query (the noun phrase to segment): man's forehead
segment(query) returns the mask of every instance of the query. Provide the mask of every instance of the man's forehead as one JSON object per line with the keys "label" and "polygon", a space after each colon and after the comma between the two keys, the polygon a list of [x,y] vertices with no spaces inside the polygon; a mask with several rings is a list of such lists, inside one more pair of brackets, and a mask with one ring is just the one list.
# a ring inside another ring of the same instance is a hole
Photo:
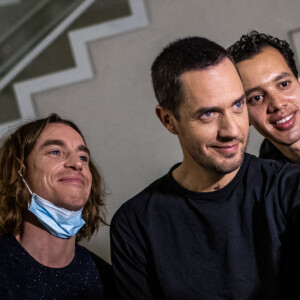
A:
{"label": "man's forehead", "polygon": [[47,124],[42,132],[38,138],[36,142],[36,146],[40,146],[46,142],[47,141],[55,141],[70,142],[85,145],[85,143],[82,137],[76,130],[69,126],[65,124],[59,123],[51,123]]}
{"label": "man's forehead", "polygon": [[249,59],[239,62],[237,65],[246,93],[249,94],[253,90],[261,88],[267,86],[272,85],[280,80],[289,76],[293,76],[294,77],[293,73],[282,55],[278,50],[273,47],[266,47],[260,53]]}
{"label": "man's forehead", "polygon": [[205,68],[190,70],[183,72],[180,77],[181,81],[184,82],[191,80],[195,80],[202,81],[204,82],[208,80],[208,75],[210,82],[215,76],[214,84],[218,83],[217,79],[224,76],[224,74],[228,74],[232,75],[236,77],[239,77],[238,71],[233,63],[229,58],[226,57],[217,63],[212,65]]}
{"label": "man's forehead", "polygon": [[210,101],[226,101],[227,97],[226,96],[228,93],[229,99],[237,98],[236,99],[241,97],[243,93],[243,88],[241,80],[239,75],[235,67],[231,61],[227,57],[218,64],[205,69],[199,70],[195,70],[184,73],[181,78],[184,96],[185,100],[195,100],[196,97],[200,101],[205,105],[209,105]]}
{"label": "man's forehead", "polygon": [[58,136],[65,135],[67,136],[71,134],[72,137],[78,136],[78,138],[82,139],[81,135],[74,129],[70,126],[62,123],[50,123],[46,125],[40,136]]}
{"label": "man's forehead", "polygon": [[278,72],[287,71],[292,72],[285,59],[279,51],[273,47],[268,47],[263,48],[261,52],[255,55],[236,64],[237,67],[241,75],[246,74],[249,72],[254,79],[256,74],[252,72],[254,68],[258,71],[265,72],[274,72],[277,70]]}

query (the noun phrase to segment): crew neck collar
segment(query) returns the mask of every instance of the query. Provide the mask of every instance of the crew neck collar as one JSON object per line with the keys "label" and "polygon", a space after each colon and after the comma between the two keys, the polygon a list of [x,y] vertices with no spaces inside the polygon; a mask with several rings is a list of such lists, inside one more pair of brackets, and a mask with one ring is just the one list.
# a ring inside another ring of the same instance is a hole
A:
{"label": "crew neck collar", "polygon": [[242,164],[241,165],[237,173],[233,179],[226,185],[222,188],[218,190],[209,192],[197,192],[189,190],[180,185],[174,178],[172,174],[172,172],[182,163],[178,163],[173,166],[170,170],[167,175],[167,178],[170,183],[172,187],[172,189],[176,189],[176,191],[183,195],[188,197],[189,198],[199,199],[214,200],[218,200],[219,197],[223,197],[229,193],[231,193],[232,190],[239,181],[243,176],[244,173],[247,168],[251,158],[251,155],[245,153]]}

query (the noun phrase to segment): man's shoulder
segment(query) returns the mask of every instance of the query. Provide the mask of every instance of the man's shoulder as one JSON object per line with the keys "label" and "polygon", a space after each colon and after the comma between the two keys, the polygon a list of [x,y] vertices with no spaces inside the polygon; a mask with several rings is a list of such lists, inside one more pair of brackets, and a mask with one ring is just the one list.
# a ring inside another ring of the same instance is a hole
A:
{"label": "man's shoulder", "polygon": [[8,257],[13,256],[11,255],[17,251],[14,250],[18,247],[16,247],[17,242],[13,236],[3,235],[4,236],[0,236],[0,260],[4,259],[5,261]]}
{"label": "man's shoulder", "polygon": [[[171,179],[170,171],[165,175],[159,178],[153,182],[141,191],[121,205],[121,206],[114,215],[112,221],[112,227],[116,221],[116,220],[126,222],[127,219],[136,218],[143,218],[143,216],[147,215],[155,203],[163,205],[164,201],[159,201],[163,199],[165,200],[170,198],[170,190],[172,190],[172,185],[174,184]],[[175,167],[174,166],[171,170]]]}
{"label": "man's shoulder", "polygon": [[265,139],[264,139],[260,147],[259,153],[259,157],[263,159],[270,159],[279,161],[283,162],[287,162],[289,161],[288,158],[283,155],[280,151],[280,150],[275,147],[269,140]]}
{"label": "man's shoulder", "polygon": [[99,269],[103,270],[103,272],[110,272],[111,270],[111,265],[103,259],[94,253],[83,246],[76,244],[76,252],[82,257],[86,257],[91,258],[98,268]]}
{"label": "man's shoulder", "polygon": [[9,253],[10,253],[9,249],[9,245],[10,241],[7,237],[8,236],[0,236],[0,262],[1,264],[9,259]]}
{"label": "man's shoulder", "polygon": [[265,168],[267,169],[276,171],[277,170],[291,169],[300,170],[299,165],[288,162],[283,161],[283,160],[271,158],[266,158],[258,157],[254,155],[246,153],[245,155],[248,156],[249,160],[249,166],[253,168]]}
{"label": "man's shoulder", "polygon": [[141,191],[128,200],[120,207],[125,210],[128,208],[132,209],[133,208],[140,209],[146,205],[149,200],[153,199],[153,197],[157,197],[163,193],[166,195],[168,189],[171,183],[170,182],[170,175],[168,172],[167,174],[161,177],[154,181]]}
{"label": "man's shoulder", "polygon": [[116,290],[114,282],[114,279],[113,272],[111,264],[110,264],[100,257],[91,251],[82,246],[81,246],[77,244],[76,246],[76,250],[81,252],[83,255],[88,256],[91,258],[96,267],[98,271],[99,276],[104,288],[105,299],[117,299]]}
{"label": "man's shoulder", "polygon": [[28,263],[26,260],[27,254],[25,250],[21,247],[17,241],[14,236],[5,235],[0,237],[0,278],[5,277],[9,274],[13,276],[17,275],[20,277],[28,268]]}
{"label": "man's shoulder", "polygon": [[279,160],[269,159],[264,159],[257,157],[253,155],[245,154],[250,158],[247,173],[252,174],[256,181],[263,179],[270,179],[273,183],[275,179],[275,181],[279,182],[283,182],[287,180],[291,180],[294,182],[300,182],[300,166],[297,164],[293,164],[288,162],[284,162]]}

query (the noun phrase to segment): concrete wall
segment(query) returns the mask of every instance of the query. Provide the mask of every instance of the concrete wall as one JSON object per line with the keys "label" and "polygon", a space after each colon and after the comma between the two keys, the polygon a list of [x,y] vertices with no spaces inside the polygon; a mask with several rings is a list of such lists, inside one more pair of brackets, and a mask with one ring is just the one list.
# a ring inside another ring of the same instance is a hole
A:
{"label": "concrete wall", "polygon": [[[148,27],[125,34],[89,43],[89,49],[95,72],[95,78],[82,83],[45,92],[34,95],[34,101],[38,117],[43,117],[52,112],[56,112],[75,121],[82,130],[92,151],[92,155],[103,173],[109,194],[107,200],[108,222],[121,204],[138,192],[155,179],[165,174],[174,163],[182,159],[180,148],[176,137],[166,131],[155,116],[154,109],[156,102],[152,89],[149,70],[154,58],[167,43],[177,38],[189,35],[202,35],[227,47],[237,40],[241,35],[252,29],[272,34],[284,39],[288,39],[288,32],[300,26],[299,10],[300,6],[299,0],[184,0],[145,0],[150,23]],[[83,243],[89,248],[109,261],[109,228],[102,227],[89,243]],[[257,153],[261,138],[257,133],[252,132],[248,152]]]}

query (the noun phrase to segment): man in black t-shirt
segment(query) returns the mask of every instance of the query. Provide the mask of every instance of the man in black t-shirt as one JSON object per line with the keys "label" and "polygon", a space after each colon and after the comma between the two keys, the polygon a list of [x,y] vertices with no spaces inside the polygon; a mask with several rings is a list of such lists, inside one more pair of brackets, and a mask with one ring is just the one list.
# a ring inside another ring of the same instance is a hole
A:
{"label": "man in black t-shirt", "polygon": [[152,78],[155,94],[159,103],[156,107],[156,114],[168,131],[178,136],[183,155],[183,161],[172,168],[169,173],[153,183],[140,193],[122,205],[113,218],[111,226],[111,244],[113,268],[121,299],[182,299],[254,299],[292,299],[295,293],[292,273],[295,254],[293,250],[298,250],[297,239],[291,244],[291,238],[298,229],[298,209],[300,198],[300,170],[298,166],[270,161],[265,161],[244,153],[247,144],[249,125],[246,98],[239,75],[229,55],[224,48],[204,38],[198,37],[188,37],[171,43],[161,52],[152,65]]}
{"label": "man in black t-shirt", "polygon": [[256,129],[260,133],[266,138],[261,145],[260,153],[260,157],[293,162],[300,163],[300,86],[297,69],[294,57],[294,53],[287,42],[278,38],[255,31],[251,31],[243,36],[228,49],[234,60],[241,77],[247,100],[250,122]]}

